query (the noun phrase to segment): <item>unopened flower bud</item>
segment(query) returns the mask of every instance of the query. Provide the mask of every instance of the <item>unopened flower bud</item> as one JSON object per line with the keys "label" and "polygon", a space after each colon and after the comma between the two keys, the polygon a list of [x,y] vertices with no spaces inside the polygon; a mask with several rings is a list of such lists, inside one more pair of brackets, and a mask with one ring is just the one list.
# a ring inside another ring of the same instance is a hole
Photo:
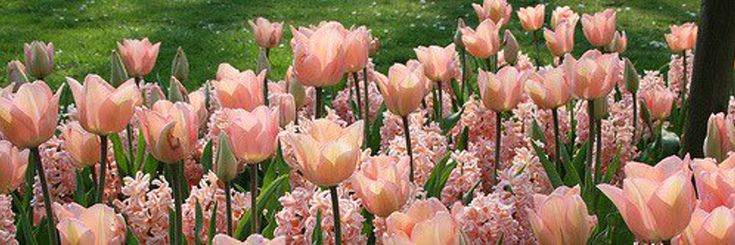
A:
{"label": "unopened flower bud", "polygon": [[21,62],[17,60],[12,60],[14,61],[9,62],[7,68],[8,82],[15,85],[13,91],[17,91],[20,86],[21,85],[29,82],[26,73],[25,66]]}
{"label": "unopened flower bud", "polygon": [[457,49],[461,50],[464,49],[464,44],[462,40],[462,34],[461,29],[467,26],[462,18],[458,18],[458,22],[453,39],[454,44],[455,44]]}
{"label": "unopened flower bud", "polygon": [[632,93],[636,93],[638,91],[639,87],[640,80],[639,75],[631,61],[627,58],[624,58],[625,62],[624,76],[625,82],[625,89]]}
{"label": "unopened flower bud", "polygon": [[172,63],[172,76],[181,81],[185,83],[189,82],[189,75],[190,71],[189,67],[189,63],[183,48],[179,47],[175,56]]}
{"label": "unopened flower bud", "polygon": [[226,134],[222,133],[219,137],[219,142],[217,146],[216,161],[216,174],[220,180],[226,182],[231,181],[237,177],[237,173],[238,163],[232,150],[232,147],[230,143]]}
{"label": "unopened flower bud", "polygon": [[53,70],[54,60],[54,48],[53,43],[46,44],[40,41],[34,41],[30,44],[26,43],[24,48],[25,58],[26,67],[28,68],[28,72],[36,78],[40,80],[51,74]]}
{"label": "unopened flower bud", "polygon": [[116,50],[111,50],[111,76],[109,82],[114,88],[119,86],[130,78],[128,75],[127,71],[120,55]]}
{"label": "unopened flower bud", "polygon": [[176,102],[180,101],[184,102],[188,102],[188,98],[186,89],[176,77],[172,76],[170,80],[170,82],[168,94],[168,99],[172,102]]}
{"label": "unopened flower bud", "polygon": [[504,37],[504,43],[505,43],[503,51],[503,56],[506,62],[512,65],[515,65],[518,59],[519,49],[519,45],[516,39],[510,30],[505,30]]}

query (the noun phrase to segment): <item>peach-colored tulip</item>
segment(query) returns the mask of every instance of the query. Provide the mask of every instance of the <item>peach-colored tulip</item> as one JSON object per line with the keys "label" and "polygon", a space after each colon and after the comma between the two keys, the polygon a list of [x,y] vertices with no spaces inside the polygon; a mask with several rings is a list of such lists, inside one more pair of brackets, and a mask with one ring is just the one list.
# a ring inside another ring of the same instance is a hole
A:
{"label": "peach-colored tulip", "polygon": [[681,52],[692,49],[695,47],[698,30],[698,26],[693,23],[686,23],[678,26],[674,25],[670,26],[671,33],[665,34],[665,38],[670,48],[674,52]]}
{"label": "peach-colored tulip", "polygon": [[356,29],[352,30],[345,36],[344,45],[342,46],[345,57],[345,61],[346,71],[351,73],[361,71],[368,63],[368,59],[370,48],[370,34],[365,26],[361,26]]}
{"label": "peach-colored tulip", "polygon": [[616,29],[616,13],[614,9],[607,9],[593,15],[583,14],[582,19],[583,33],[591,45],[597,47],[602,47],[610,43],[614,37]]}
{"label": "peach-colored tulip", "polygon": [[261,71],[257,76],[253,71],[249,70],[242,72],[236,70],[230,70],[229,64],[221,64],[217,74],[218,81],[213,81],[217,97],[222,106],[227,108],[251,110],[256,107],[264,104],[263,89],[263,82],[266,76],[266,70]]}
{"label": "peach-colored tulip", "polygon": [[557,7],[552,13],[550,22],[551,26],[551,27],[555,29],[561,21],[565,21],[568,23],[573,23],[576,25],[579,19],[579,15],[573,11],[567,6],[562,6],[564,7]]}
{"label": "peach-colored tulip", "polygon": [[[476,31],[469,27],[465,26],[460,29],[462,36],[461,38],[466,50],[473,56],[477,58],[484,59],[497,54],[500,48],[500,40],[498,32],[501,26],[494,23],[490,20],[484,20],[479,25]],[[418,60],[422,60],[420,56]]]}
{"label": "peach-colored tulip", "polygon": [[580,194],[580,187],[578,185],[572,188],[561,186],[554,190],[550,195],[534,194],[534,210],[528,210],[530,224],[533,231],[540,244],[545,245],[558,245],[562,244],[575,245],[584,245],[587,241],[596,225],[597,221],[595,216],[588,215],[588,210],[586,205]]}
{"label": "peach-colored tulip", "polygon": [[735,150],[735,125],[732,120],[731,116],[725,117],[723,113],[718,113],[710,115],[707,126],[707,135],[704,141],[703,150],[705,156],[716,159],[718,161],[722,161],[727,157],[728,153]]}
{"label": "peach-colored tulip", "polygon": [[78,118],[80,123],[85,130],[100,135],[107,135],[121,131],[129,122],[133,115],[136,104],[140,101],[140,93],[134,80],[130,79],[117,88],[114,88],[103,79],[97,75],[90,74],[86,76],[83,85],[73,78],[67,77],[66,80],[71,89],[78,112]]}
{"label": "peach-colored tulip", "polygon": [[279,114],[279,124],[282,128],[294,121],[296,116],[296,108],[294,98],[292,94],[286,93],[271,93],[269,100],[271,107],[278,110]]}
{"label": "peach-colored tulip", "polygon": [[624,53],[627,49],[627,41],[628,43],[627,36],[625,32],[626,31],[619,32],[621,31],[616,31],[618,32],[615,32],[613,40],[606,46],[606,50],[610,52],[615,52],[620,54]]}
{"label": "peach-colored tulip", "polygon": [[495,23],[502,25],[507,24],[511,17],[512,9],[511,4],[507,3],[507,0],[483,0],[482,5],[477,4],[473,3],[472,5],[478,17],[479,22],[488,19],[492,20]]}
{"label": "peach-colored tulip", "polygon": [[389,68],[388,78],[382,74],[375,72],[374,74],[378,85],[380,89],[387,107],[392,113],[401,116],[406,116],[417,109],[420,105],[423,98],[426,93],[427,85],[428,81],[425,76],[423,67],[417,60],[408,60],[407,65],[399,64],[395,64]]}
{"label": "peach-colored tulip", "polygon": [[692,167],[700,202],[698,207],[708,212],[719,206],[728,205],[728,200],[735,192],[735,154],[732,154],[719,165],[710,158],[693,160]]}
{"label": "peach-colored tulip", "polygon": [[600,98],[605,96],[611,92],[617,82],[620,78],[621,68],[619,59],[617,53],[609,54],[603,54],[597,50],[591,50],[584,53],[579,60],[574,59],[570,54],[566,54],[563,63],[563,67],[565,71],[565,77],[569,87],[573,95],[580,99],[590,100]]}
{"label": "peach-colored tulip", "polygon": [[130,76],[135,77],[142,77],[150,73],[154,66],[159,52],[160,42],[153,44],[146,38],[141,39],[143,40],[129,39],[125,39],[121,42],[117,43],[120,54]]}
{"label": "peach-colored tulip", "polygon": [[451,215],[445,206],[436,198],[429,199],[415,201],[407,211],[403,212],[396,212],[390,215],[386,220],[386,233],[383,238],[383,243],[387,245],[409,245],[413,244],[420,245],[460,245],[461,229],[460,224]]}
{"label": "peach-colored tulip", "polygon": [[199,125],[206,125],[208,118],[208,109],[206,103],[206,95],[203,87],[193,92],[188,95],[189,102],[193,107],[197,115]]}
{"label": "peach-colored tulip", "polygon": [[263,48],[274,48],[280,43],[282,36],[283,22],[280,23],[276,22],[271,22],[263,17],[259,17],[252,21],[248,21],[254,33],[255,39],[257,45]]}
{"label": "peach-colored tulip", "polygon": [[293,37],[291,41],[291,46],[294,54],[293,71],[299,81],[304,85],[318,87],[324,87],[333,85],[339,82],[346,71],[344,46],[345,45],[345,38],[349,32],[339,22],[323,22],[319,26],[312,29],[301,27],[298,29],[291,27]]}
{"label": "peach-colored tulip", "polygon": [[518,71],[514,66],[505,66],[496,74],[479,69],[478,80],[478,85],[481,97],[485,107],[494,111],[499,112],[509,111],[515,108],[521,99],[525,81],[530,73],[527,71]]}
{"label": "peach-colored tulip", "polygon": [[554,109],[567,103],[571,97],[566,81],[563,75],[563,70],[558,67],[553,69],[543,70],[531,74],[526,82],[526,90],[530,97],[539,108],[544,109]]}
{"label": "peach-colored tulip", "polygon": [[54,65],[54,47],[53,43],[46,44],[43,42],[38,41],[34,41],[30,44],[24,44],[25,63],[29,73],[30,74],[39,79],[41,79],[47,76],[52,73]]}
{"label": "peach-colored tulip", "polygon": [[0,140],[0,194],[7,194],[13,191],[25,181],[25,174],[28,163],[29,150],[20,150],[9,142],[4,140]]}
{"label": "peach-colored tulip", "polygon": [[673,103],[676,97],[676,94],[670,91],[667,87],[661,86],[654,86],[656,87],[647,90],[643,90],[640,95],[651,115],[654,119],[662,121],[666,119],[670,114]]}
{"label": "peach-colored tulip", "polygon": [[103,204],[96,204],[88,208],[86,208],[76,203],[71,203],[62,205],[58,203],[53,203],[53,210],[59,221],[56,227],[59,232],[61,244],[66,245],[73,245],[77,244],[90,245],[101,245],[124,244],[127,229],[122,215],[115,213],[114,209]]}
{"label": "peach-colored tulip", "polygon": [[415,52],[419,61],[423,66],[426,77],[435,82],[439,81],[448,82],[455,76],[454,72],[457,68],[457,63],[456,59],[457,55],[454,43],[446,47],[432,46],[427,47],[421,46],[414,49]]}
{"label": "peach-colored tulip", "polygon": [[690,222],[686,229],[679,235],[672,240],[672,244],[682,245],[697,244],[732,244],[735,239],[735,210],[724,206],[720,206],[709,212],[698,208],[692,213],[692,217]]}
{"label": "peach-colored tulip", "polygon": [[56,128],[56,124],[58,116],[58,107],[59,99],[63,86],[54,94],[45,82],[41,81],[32,82],[21,85],[16,94],[10,94],[0,97],[0,130],[5,138],[18,147],[29,148],[38,146],[52,137]]}
{"label": "peach-colored tulip", "polygon": [[62,130],[62,134],[64,139],[64,148],[69,154],[77,167],[80,168],[92,166],[98,162],[100,158],[100,139],[97,135],[90,133],[83,129],[77,121],[68,123]]}
{"label": "peach-colored tulip", "polygon": [[275,152],[277,145],[277,140],[279,129],[279,113],[277,109],[272,110],[265,106],[258,106],[251,112],[239,109],[225,111],[229,122],[225,128],[225,131],[232,146],[232,150],[236,157],[241,161],[250,164],[257,164],[267,159]]}
{"label": "peach-colored tulip", "polygon": [[519,18],[522,26],[526,31],[531,32],[535,31],[539,29],[543,26],[544,22],[545,12],[545,4],[539,4],[534,7],[529,7],[521,8],[516,12]]}
{"label": "peach-colored tulip", "polygon": [[362,120],[356,122],[345,128],[334,122],[327,119],[318,119],[313,121],[306,121],[301,124],[303,129],[302,133],[292,133],[287,135],[285,140],[293,147],[298,164],[299,169],[306,179],[315,184],[324,187],[328,187],[335,186],[350,177],[353,173],[359,161],[361,154],[361,146],[363,139],[363,130],[364,124]]}
{"label": "peach-colored tulip", "polygon": [[547,28],[544,28],[544,37],[546,41],[546,45],[549,50],[551,54],[557,57],[561,57],[565,54],[569,53],[573,50],[574,46],[574,38],[576,23],[576,21],[572,22],[567,20],[563,20],[555,27],[553,31]]}
{"label": "peach-colored tulip", "polygon": [[689,222],[696,203],[695,191],[691,181],[691,172],[688,166],[689,158],[681,159],[676,156],[672,156],[664,159],[654,166],[643,163],[633,162],[628,162],[624,169],[626,177],[623,181],[623,189],[607,184],[601,184],[597,186],[616,206],[628,227],[640,242],[654,242],[668,240],[683,231]]}
{"label": "peach-colored tulip", "polygon": [[160,100],[153,105],[152,109],[143,108],[136,111],[136,116],[140,122],[144,137],[150,151],[153,156],[160,161],[171,164],[176,163],[192,152],[197,143],[198,123],[198,119],[193,107],[189,103],[179,102],[174,103],[166,100]]}
{"label": "peach-colored tulip", "polygon": [[251,235],[243,242],[240,241],[225,234],[218,234],[213,237],[212,244],[215,245],[286,245],[286,238],[283,236],[278,236],[271,240],[268,239],[259,234],[255,234]]}
{"label": "peach-colored tulip", "polygon": [[14,84],[14,89],[17,89],[21,84],[29,82],[26,72],[26,67],[21,62],[17,60],[9,61],[6,71],[7,76],[9,84]]}
{"label": "peach-colored tulip", "polygon": [[362,169],[355,174],[353,178],[352,185],[368,211],[373,214],[380,217],[386,217],[395,211],[399,210],[406,202],[410,193],[410,183],[408,177],[409,158],[405,156],[401,158],[394,156],[377,156],[369,158],[363,165]]}

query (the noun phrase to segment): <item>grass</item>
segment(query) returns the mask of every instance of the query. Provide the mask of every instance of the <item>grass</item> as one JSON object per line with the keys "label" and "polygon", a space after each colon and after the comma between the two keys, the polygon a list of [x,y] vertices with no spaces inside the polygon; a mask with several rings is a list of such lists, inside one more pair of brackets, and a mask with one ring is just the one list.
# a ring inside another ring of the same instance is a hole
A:
{"label": "grass", "polygon": [[[391,64],[416,57],[412,49],[419,45],[446,45],[451,41],[456,23],[456,18],[462,16],[474,27],[478,23],[469,0],[432,1],[428,0],[316,0],[312,1],[292,0],[269,1],[177,0],[156,1],[144,0],[4,0],[0,10],[0,61],[6,62],[15,59],[23,59],[23,43],[38,40],[54,42],[56,49],[56,72],[46,80],[55,87],[61,84],[65,75],[80,79],[90,72],[109,77],[109,51],[116,47],[115,42],[125,38],[149,37],[153,41],[162,41],[158,62],[148,80],[165,78],[170,75],[170,66],[177,47],[183,47],[190,61],[192,84],[186,84],[191,89],[209,79],[213,79],[218,63],[227,62],[241,69],[254,69],[258,51],[244,21],[260,16],[295,26],[315,24],[322,20],[338,20],[346,26],[367,25],[382,42],[382,49],[374,59],[379,71],[386,71]],[[699,5],[696,0],[560,0],[549,3],[546,16],[557,6],[567,5],[579,13],[589,13],[610,7],[618,9],[618,28],[627,31],[630,46],[625,54],[636,63],[640,69],[661,69],[668,61],[670,55],[663,36],[669,25],[698,20]],[[288,29],[282,45],[271,53],[274,78],[282,77],[286,67],[291,63],[290,34]],[[522,31],[514,12],[510,27],[522,45],[522,51],[532,52],[529,35]],[[579,55],[589,47],[578,26],[576,39],[575,54]],[[510,1],[514,9],[538,3],[536,1]],[[0,85],[7,82],[4,72],[0,72]],[[552,59],[543,49],[544,59],[547,63]]]}

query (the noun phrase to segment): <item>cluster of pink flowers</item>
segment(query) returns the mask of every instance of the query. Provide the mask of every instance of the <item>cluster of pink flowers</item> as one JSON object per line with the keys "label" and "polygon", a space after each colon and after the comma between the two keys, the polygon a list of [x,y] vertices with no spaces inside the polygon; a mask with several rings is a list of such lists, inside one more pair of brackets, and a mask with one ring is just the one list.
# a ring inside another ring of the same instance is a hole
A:
{"label": "cluster of pink flowers", "polygon": [[[182,206],[183,210],[184,224],[184,232],[190,243],[194,243],[195,236],[194,231],[196,225],[195,221],[196,203],[199,203],[202,209],[203,219],[203,224],[208,224],[214,210],[214,206],[217,205],[216,224],[217,233],[222,233],[226,231],[226,215],[225,208],[226,204],[224,190],[219,185],[219,178],[212,172],[209,173],[203,177],[198,186],[193,186],[190,192],[190,195]],[[250,208],[250,194],[232,191],[232,216],[233,220],[239,220],[242,215]],[[202,227],[200,238],[204,241],[208,241],[209,225]]]}
{"label": "cluster of pink flowers", "polygon": [[122,188],[121,193],[125,198],[121,200],[115,200],[113,204],[123,214],[127,217],[128,224],[135,235],[142,243],[151,244],[169,243],[169,211],[173,206],[172,191],[170,186],[163,176],[152,180],[150,175],[137,172],[135,178],[129,177],[124,177],[125,184]]}
{"label": "cluster of pink flowers", "polygon": [[3,194],[0,197],[0,214],[4,218],[0,222],[0,243],[4,244],[13,245],[17,245],[18,241],[15,239],[16,235],[16,228],[14,224],[15,218],[15,214],[12,209],[12,196]]}

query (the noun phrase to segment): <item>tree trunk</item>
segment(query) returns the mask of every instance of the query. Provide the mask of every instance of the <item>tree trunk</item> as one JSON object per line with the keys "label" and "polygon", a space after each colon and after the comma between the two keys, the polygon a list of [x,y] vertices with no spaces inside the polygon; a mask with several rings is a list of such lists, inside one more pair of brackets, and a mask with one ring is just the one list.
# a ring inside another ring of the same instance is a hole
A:
{"label": "tree trunk", "polygon": [[726,111],[732,85],[733,58],[735,54],[735,19],[732,15],[735,11],[735,1],[729,0],[703,0],[701,6],[701,21],[700,21],[694,60],[692,80],[689,99],[688,116],[686,130],[684,137],[684,151],[694,157],[703,157],[703,142],[706,135],[707,121],[711,114]]}

